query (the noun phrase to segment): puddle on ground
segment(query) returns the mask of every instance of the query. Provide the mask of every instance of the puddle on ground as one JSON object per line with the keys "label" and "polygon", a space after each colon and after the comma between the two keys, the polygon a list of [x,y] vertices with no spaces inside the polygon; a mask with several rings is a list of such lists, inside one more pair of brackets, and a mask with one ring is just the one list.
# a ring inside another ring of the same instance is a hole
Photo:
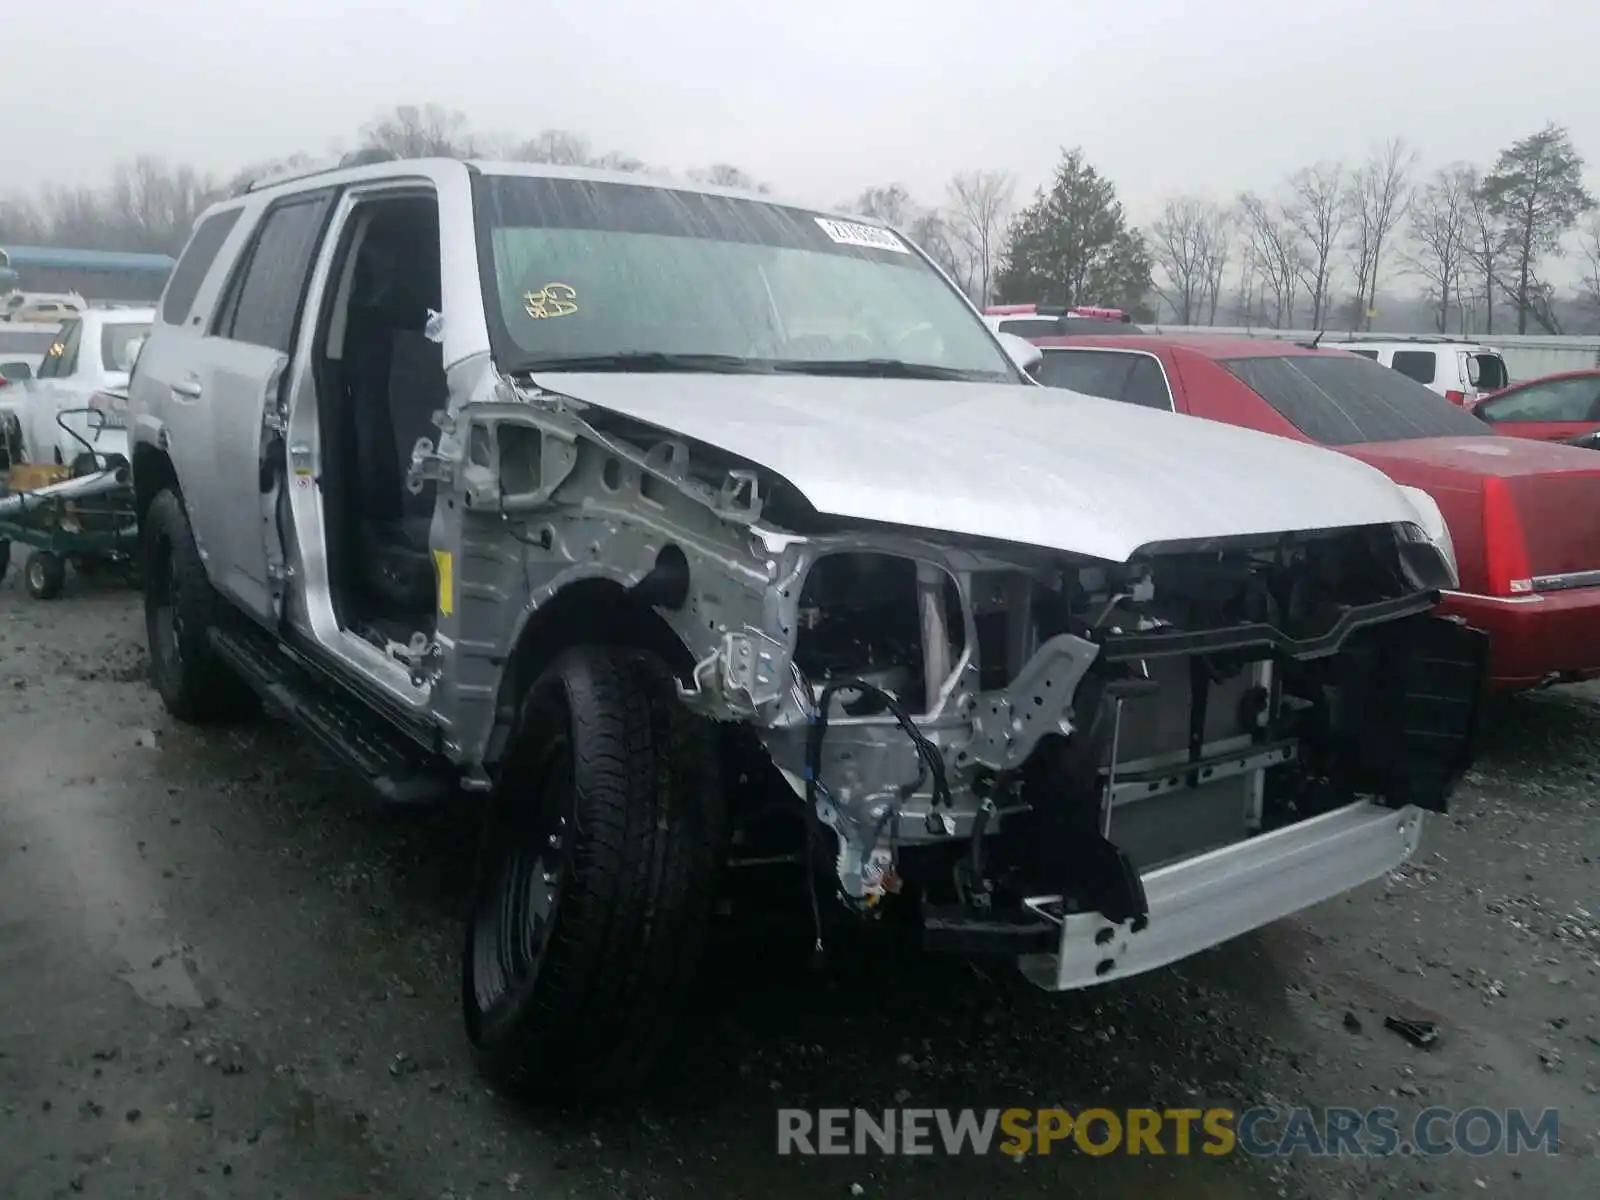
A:
{"label": "puddle on ground", "polygon": [[158,1007],[198,1009],[217,999],[214,989],[208,986],[188,946],[181,944],[163,944],[151,938],[135,936],[120,939],[115,949],[125,963],[116,973],[142,1001]]}

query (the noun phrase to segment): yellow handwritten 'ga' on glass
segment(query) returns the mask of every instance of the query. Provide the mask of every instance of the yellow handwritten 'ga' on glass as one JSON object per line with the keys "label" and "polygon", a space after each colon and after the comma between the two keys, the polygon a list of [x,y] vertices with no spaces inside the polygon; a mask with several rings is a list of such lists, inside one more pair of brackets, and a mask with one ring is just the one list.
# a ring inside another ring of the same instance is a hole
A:
{"label": "yellow handwritten 'ga' on glass", "polygon": [[578,312],[575,287],[564,283],[552,282],[537,290],[530,290],[524,294],[525,310],[531,318],[540,319],[568,316]]}

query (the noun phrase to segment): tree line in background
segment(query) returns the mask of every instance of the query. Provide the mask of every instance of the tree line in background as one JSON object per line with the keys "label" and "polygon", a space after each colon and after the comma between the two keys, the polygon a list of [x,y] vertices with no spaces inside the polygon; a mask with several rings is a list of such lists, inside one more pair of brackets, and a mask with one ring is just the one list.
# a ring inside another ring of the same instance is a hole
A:
{"label": "tree line in background", "polygon": [[[981,169],[956,173],[938,204],[921,204],[899,182],[874,185],[835,206],[901,227],[977,301],[1108,305],[1172,323],[1371,329],[1383,297],[1385,329],[1490,334],[1509,317],[1517,332],[1581,332],[1600,328],[1600,212],[1583,182],[1584,163],[1563,127],[1552,124],[1502,150],[1490,169],[1456,162],[1423,174],[1419,150],[1402,138],[1389,139],[1357,164],[1325,160],[1298,170],[1268,195],[1248,191],[1229,204],[1193,193],[1169,197],[1146,231],[1131,224],[1113,186],[1075,148],[1064,151],[1050,182],[1019,207],[1011,174]],[[177,253],[201,210],[250,179],[310,165],[312,156],[299,154],[249,167],[226,180],[147,156],[118,166],[106,188],[46,186],[34,199],[0,199],[0,243]],[[672,175],[620,151],[597,151],[583,135],[556,129],[521,139],[476,133],[464,114],[438,105],[404,106],[379,116],[360,131],[360,142],[407,156],[488,157]],[[686,172],[694,180],[764,193],[768,187],[734,164],[715,163]],[[1552,262],[1577,257],[1577,288],[1564,293],[1546,278]],[[1394,301],[1382,285],[1408,279],[1421,286],[1416,301]]]}
{"label": "tree line in background", "polygon": [[[1559,334],[1600,330],[1600,212],[1583,181],[1584,163],[1563,126],[1551,124],[1502,150],[1489,170],[1460,161],[1422,173],[1420,152],[1402,138],[1389,139],[1357,164],[1326,160],[1297,171],[1269,196],[1245,193],[1231,206],[1193,195],[1170,197],[1149,229],[1154,291],[1175,322],[1370,330],[1379,316],[1380,285],[1407,277],[1421,286],[1411,317],[1390,308],[1381,317],[1386,330],[1415,324],[1441,334],[1477,334],[1500,332]],[[1577,257],[1577,286],[1564,292],[1547,278],[1552,263]]]}

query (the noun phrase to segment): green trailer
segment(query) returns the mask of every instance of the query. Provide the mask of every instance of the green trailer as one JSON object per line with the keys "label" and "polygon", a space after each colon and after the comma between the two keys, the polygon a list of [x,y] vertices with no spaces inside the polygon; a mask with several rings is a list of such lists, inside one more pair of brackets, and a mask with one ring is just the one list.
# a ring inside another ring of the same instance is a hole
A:
{"label": "green trailer", "polygon": [[20,444],[8,422],[0,421],[0,578],[10,566],[13,543],[29,550],[22,565],[25,588],[36,599],[49,600],[61,595],[69,567],[86,576],[115,570],[131,576],[136,566],[137,522],[129,466],[124,456],[100,454],[89,447],[68,466],[19,463]]}

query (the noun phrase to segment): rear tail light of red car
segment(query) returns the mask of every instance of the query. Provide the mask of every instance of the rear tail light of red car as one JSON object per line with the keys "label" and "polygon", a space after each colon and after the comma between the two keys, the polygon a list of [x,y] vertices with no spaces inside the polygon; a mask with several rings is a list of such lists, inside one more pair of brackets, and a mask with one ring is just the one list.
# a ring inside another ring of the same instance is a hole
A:
{"label": "rear tail light of red car", "polygon": [[1482,524],[1489,594],[1504,597],[1533,594],[1534,586],[1524,531],[1507,480],[1491,475],[1484,479],[1482,493]]}

